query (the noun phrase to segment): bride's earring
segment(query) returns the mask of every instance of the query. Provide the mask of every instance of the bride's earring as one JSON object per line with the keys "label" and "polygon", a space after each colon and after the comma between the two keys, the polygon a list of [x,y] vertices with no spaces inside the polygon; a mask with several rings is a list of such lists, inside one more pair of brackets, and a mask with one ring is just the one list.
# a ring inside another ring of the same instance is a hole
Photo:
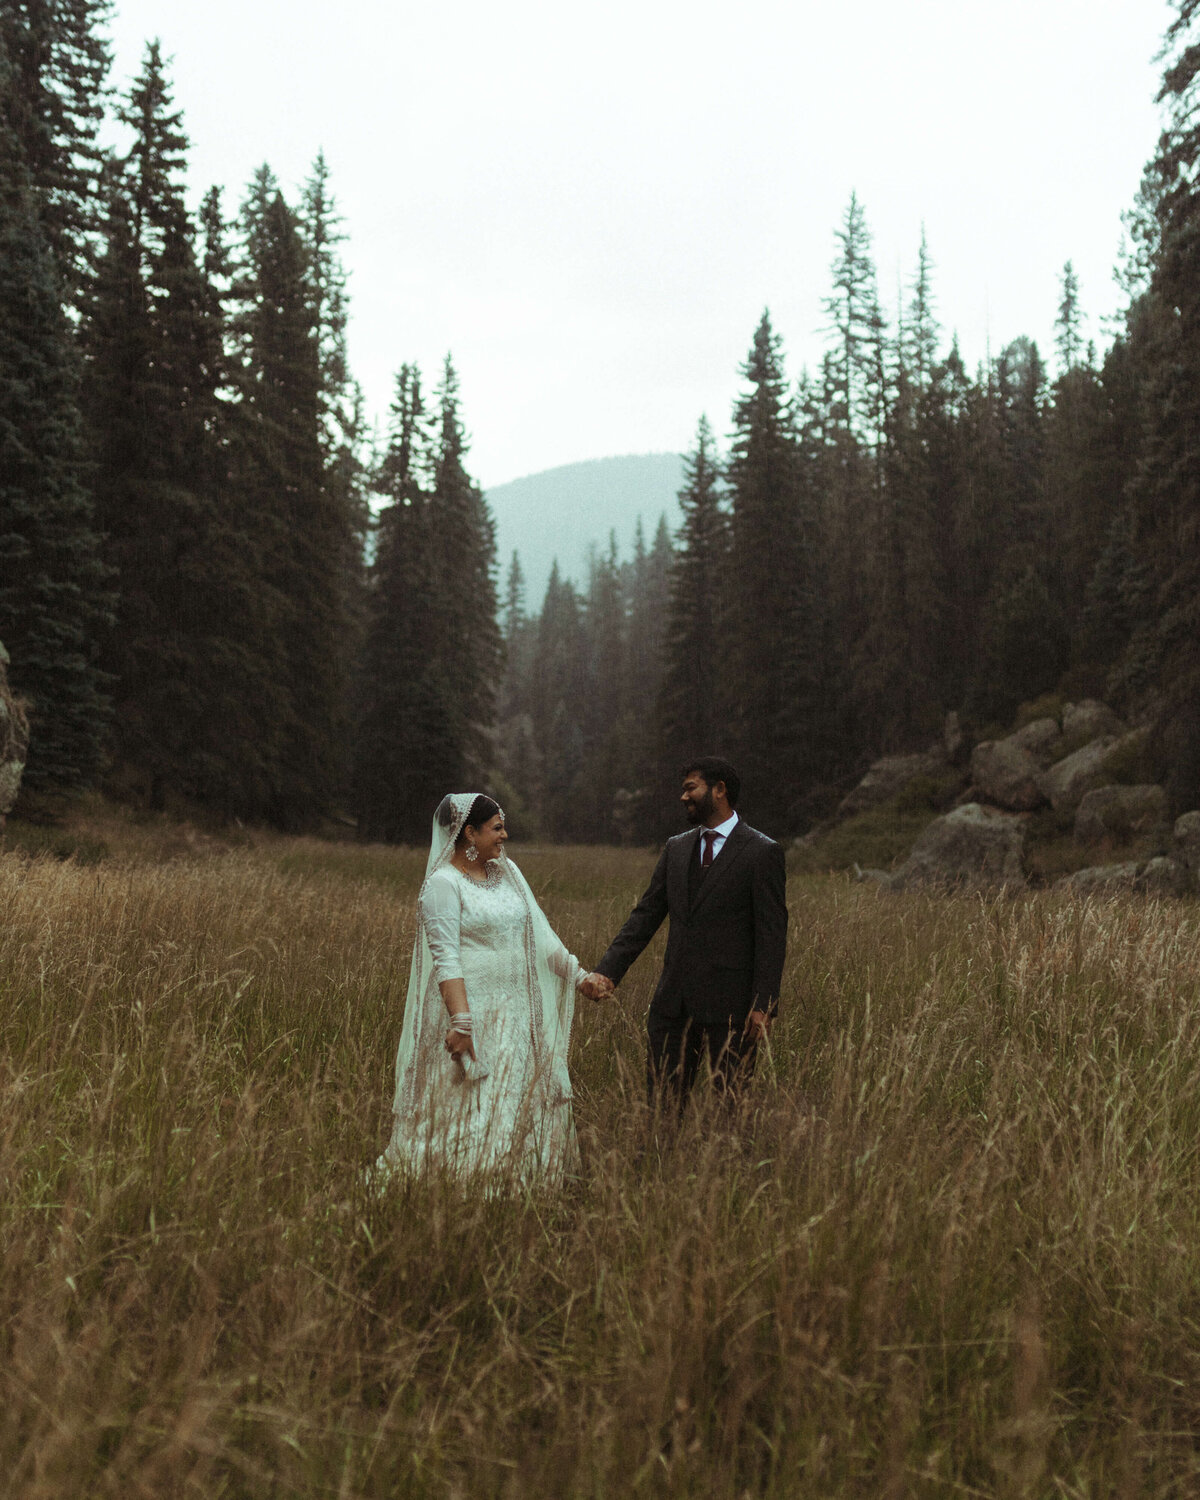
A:
{"label": "bride's earring", "polygon": [[474,863],[478,861],[478,850],[474,844],[468,844],[465,850],[465,857],[469,862]]}

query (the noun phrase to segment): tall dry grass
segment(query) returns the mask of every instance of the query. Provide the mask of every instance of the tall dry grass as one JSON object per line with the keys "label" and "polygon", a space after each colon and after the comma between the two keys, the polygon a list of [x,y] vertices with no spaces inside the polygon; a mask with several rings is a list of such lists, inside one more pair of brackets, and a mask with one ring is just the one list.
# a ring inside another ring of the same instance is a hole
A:
{"label": "tall dry grass", "polygon": [[[221,852],[141,843],[94,867],[0,856],[0,1327],[0,1489],[17,1496],[1132,1496],[1200,1493],[1200,930],[1194,906],[887,897],[832,881],[794,881],[783,1018],[745,1111],[733,1119],[698,1108],[673,1139],[650,1129],[641,1102],[641,1020],[654,975],[645,959],[607,1007],[581,1006],[574,1050],[583,1168],[564,1191],[478,1197],[436,1176],[371,1196],[361,1174],[384,1142],[420,859],[409,853],[280,841]],[[584,959],[596,958],[650,869],[646,854],[558,849],[521,860],[554,922]]]}

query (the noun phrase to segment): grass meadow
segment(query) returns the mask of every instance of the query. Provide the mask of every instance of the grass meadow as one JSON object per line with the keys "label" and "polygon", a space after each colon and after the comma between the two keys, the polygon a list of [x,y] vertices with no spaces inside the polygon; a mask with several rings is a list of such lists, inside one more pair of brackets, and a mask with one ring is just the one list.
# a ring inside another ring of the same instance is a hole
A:
{"label": "grass meadow", "polygon": [[[132,828],[107,834],[93,859],[0,854],[0,1493],[24,1497],[473,1497],[1194,1496],[1200,1493],[1200,923],[1196,904],[895,896],[826,876],[796,876],[782,1018],[743,1112],[730,1119],[698,1107],[673,1139],[652,1131],[642,1102],[642,1026],[656,967],[647,954],[610,1004],[580,1003],[573,1052],[583,1170],[564,1190],[477,1196],[433,1177],[370,1194],[361,1175],[385,1142],[422,854],[297,840],[222,841]],[[586,962],[597,958],[650,872],[646,851],[513,848],[559,931]]]}

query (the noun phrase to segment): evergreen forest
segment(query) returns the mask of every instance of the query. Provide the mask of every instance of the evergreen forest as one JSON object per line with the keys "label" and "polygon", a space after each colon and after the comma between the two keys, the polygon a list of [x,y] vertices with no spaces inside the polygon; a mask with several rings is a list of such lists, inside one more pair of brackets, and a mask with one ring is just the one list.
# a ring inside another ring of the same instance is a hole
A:
{"label": "evergreen forest", "polygon": [[934,256],[922,241],[898,306],[880,298],[866,210],[854,194],[834,231],[830,283],[821,308],[828,346],[818,368],[790,372],[769,312],[749,334],[740,395],[721,432],[701,418],[687,463],[682,526],[598,543],[582,586],[554,570],[543,599],[527,599],[519,556],[497,559],[492,515],[470,470],[459,381],[451,359],[433,376],[400,362],[387,419],[376,429],[348,362],[344,229],[324,158],[293,191],[262,166],[236,203],[188,187],[188,137],[156,42],[127,88],[112,79],[107,0],[8,0],[0,12],[0,635],[33,730],[22,798],[27,815],[45,815],[90,787],[152,810],[180,809],[300,831],[337,822],[371,840],[421,842],[445,790],[486,787],[506,805],[518,833],[567,842],[645,842],[671,830],[677,772],[690,755],[721,752],[741,767],[747,813],[775,836],[804,832],[880,754],[925,747],[952,711],[977,735],[1045,692],[1101,697],[1154,730],[1153,753],[1178,809],[1200,799],[1200,0],[1177,0],[1163,52],[1163,127],[1126,220],[1122,319],[1102,350],[1087,340],[1080,288],[1070,262],[1060,270],[1054,349],[1019,337],[971,370],[939,324]]}

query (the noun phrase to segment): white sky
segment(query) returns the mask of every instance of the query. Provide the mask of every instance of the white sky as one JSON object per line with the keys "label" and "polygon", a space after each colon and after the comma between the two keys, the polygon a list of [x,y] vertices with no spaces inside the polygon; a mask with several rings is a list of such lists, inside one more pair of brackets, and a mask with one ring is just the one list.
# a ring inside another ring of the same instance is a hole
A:
{"label": "white sky", "polygon": [[742,361],[764,304],[784,339],[790,373],[819,360],[834,229],[854,188],[873,228],[882,294],[891,310],[898,276],[908,280],[925,221],[941,318],[971,364],[1022,332],[1036,337],[1049,357],[1061,264],[1073,259],[1096,342],[1119,300],[1111,278],[1126,209],[1158,134],[1156,53],[1171,13],[1165,0],[612,0],[320,0],[117,0],[115,81],[124,89],[148,37],[161,38],[192,143],[191,190],[223,183],[230,213],[256,165],[269,161],[287,192],[298,187],[319,147],[325,149],[349,239],[343,248],[353,293],[350,356],[374,414],[385,412],[398,364],[416,358],[431,385],[447,349],[460,369],[473,472],[487,486],[567,462],[612,454],[689,448],[702,411],[725,433]]}

